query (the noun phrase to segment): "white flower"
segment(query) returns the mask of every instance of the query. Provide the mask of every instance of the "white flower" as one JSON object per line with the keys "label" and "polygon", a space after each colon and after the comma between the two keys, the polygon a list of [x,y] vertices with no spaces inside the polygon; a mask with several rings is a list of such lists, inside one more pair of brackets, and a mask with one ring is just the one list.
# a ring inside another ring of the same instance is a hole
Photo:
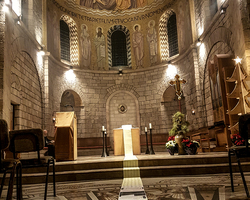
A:
{"label": "white flower", "polygon": [[166,148],[174,148],[176,146],[176,142],[172,140],[168,141],[166,144]]}

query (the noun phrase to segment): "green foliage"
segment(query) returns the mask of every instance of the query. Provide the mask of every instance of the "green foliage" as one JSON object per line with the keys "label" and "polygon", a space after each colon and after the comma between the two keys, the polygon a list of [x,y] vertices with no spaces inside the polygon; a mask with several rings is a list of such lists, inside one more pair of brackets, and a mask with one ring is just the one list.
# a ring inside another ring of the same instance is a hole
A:
{"label": "green foliage", "polygon": [[184,135],[189,131],[188,126],[189,126],[189,122],[185,120],[184,115],[185,117],[185,115],[178,111],[179,112],[177,112],[172,116],[173,126],[169,133],[170,136],[180,135]]}

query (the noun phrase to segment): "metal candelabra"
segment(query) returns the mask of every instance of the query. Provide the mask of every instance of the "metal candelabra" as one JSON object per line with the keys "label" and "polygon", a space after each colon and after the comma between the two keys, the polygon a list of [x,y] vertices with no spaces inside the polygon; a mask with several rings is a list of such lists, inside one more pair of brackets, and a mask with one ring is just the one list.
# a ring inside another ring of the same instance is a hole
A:
{"label": "metal candelabra", "polygon": [[150,152],[148,146],[148,140],[147,135],[147,131],[145,129],[146,141],[146,149],[147,147],[146,152],[145,154],[149,154]]}
{"label": "metal candelabra", "polygon": [[154,150],[153,150],[152,137],[152,128],[150,128],[150,139],[151,145],[150,154],[155,154]]}
{"label": "metal candelabra", "polygon": [[106,143],[105,140],[105,131],[104,130],[102,131],[103,135],[103,150],[101,158],[102,157],[107,157],[106,147],[104,146],[106,146],[105,143]]}
{"label": "metal candelabra", "polygon": [[109,153],[107,149],[107,134],[105,132],[105,148],[107,156],[109,156]]}

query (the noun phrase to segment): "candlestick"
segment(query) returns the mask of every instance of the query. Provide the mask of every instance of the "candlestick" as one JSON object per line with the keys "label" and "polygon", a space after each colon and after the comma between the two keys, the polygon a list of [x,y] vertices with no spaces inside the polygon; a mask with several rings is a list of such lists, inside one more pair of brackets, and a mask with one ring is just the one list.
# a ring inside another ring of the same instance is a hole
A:
{"label": "candlestick", "polygon": [[147,131],[147,127],[145,127],[145,131],[146,141],[146,150],[145,154],[149,154],[150,153],[148,145]]}
{"label": "candlestick", "polygon": [[152,129],[152,125],[153,124],[149,123],[149,129]]}
{"label": "candlestick", "polygon": [[152,134],[152,128],[151,126],[150,133],[150,141],[151,145],[150,154],[155,154],[154,149],[153,151],[153,147]]}
{"label": "candlestick", "polygon": [[102,157],[107,157],[106,146],[106,138],[105,135],[106,137],[105,130],[104,128],[103,130],[104,126],[103,125],[102,129],[103,137],[103,150],[101,158]]}

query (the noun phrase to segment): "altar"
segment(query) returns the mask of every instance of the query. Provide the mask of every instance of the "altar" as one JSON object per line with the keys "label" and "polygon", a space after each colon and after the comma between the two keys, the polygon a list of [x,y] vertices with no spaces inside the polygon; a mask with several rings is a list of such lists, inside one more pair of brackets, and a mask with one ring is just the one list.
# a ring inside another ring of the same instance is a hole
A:
{"label": "altar", "polygon": [[[130,131],[123,132],[125,131],[123,128],[113,129],[114,141],[114,155],[116,156],[121,155],[125,155],[124,150],[124,133],[126,134],[130,134]],[[133,154],[134,155],[139,155],[141,154],[140,141],[140,132],[139,128],[131,128],[132,148]]]}

